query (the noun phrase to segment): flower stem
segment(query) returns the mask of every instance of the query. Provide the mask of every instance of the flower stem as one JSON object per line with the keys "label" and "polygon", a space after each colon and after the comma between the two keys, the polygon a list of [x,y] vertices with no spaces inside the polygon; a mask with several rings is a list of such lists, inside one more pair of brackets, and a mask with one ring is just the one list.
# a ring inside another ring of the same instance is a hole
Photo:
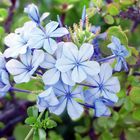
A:
{"label": "flower stem", "polygon": [[[32,135],[33,135],[34,129],[35,128],[31,128],[31,129],[27,135],[24,140],[29,140]],[[45,110],[42,112],[41,112],[37,119],[38,120],[40,120],[43,115],[45,111]]]}
{"label": "flower stem", "polygon": [[102,62],[109,61],[111,59],[113,59],[117,57],[116,55],[111,55],[111,56],[97,60],[98,62]]}
{"label": "flower stem", "polygon": [[97,86],[88,85],[88,84],[77,83],[78,85],[85,86],[92,88],[97,88]]}
{"label": "flower stem", "polygon": [[10,90],[13,91],[21,92],[26,93],[31,93],[31,91],[27,90],[20,89],[12,87],[11,88]]}
{"label": "flower stem", "polygon": [[34,131],[34,129],[32,127],[31,129],[27,135],[24,140],[29,140],[32,135]]}

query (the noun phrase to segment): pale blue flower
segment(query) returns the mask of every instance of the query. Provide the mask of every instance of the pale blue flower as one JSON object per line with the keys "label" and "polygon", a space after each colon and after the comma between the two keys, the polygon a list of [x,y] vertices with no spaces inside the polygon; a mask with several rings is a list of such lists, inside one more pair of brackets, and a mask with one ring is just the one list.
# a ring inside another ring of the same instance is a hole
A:
{"label": "pale blue flower", "polygon": [[108,102],[110,101],[103,99],[105,98],[99,97],[101,96],[97,94],[93,94],[92,91],[93,90],[86,90],[84,94],[85,104],[85,106],[89,108],[93,108],[94,109],[94,113],[96,117],[105,116],[109,116],[111,113],[110,108],[109,110],[108,105],[114,105]]}
{"label": "pale blue flower", "polygon": [[83,81],[87,78],[88,75],[95,75],[99,73],[100,69],[100,68],[99,64],[95,61],[91,61],[88,59],[90,59],[92,55],[94,50],[93,51],[93,46],[91,44],[85,43],[81,46],[79,51],[77,46],[71,42],[64,43],[63,54],[62,58],[58,59],[56,63],[56,67],[62,72],[67,72],[72,70],[72,72],[71,76],[73,81],[79,83]]}
{"label": "pale blue flower", "polygon": [[55,85],[53,86],[53,90],[55,94],[59,101],[59,104],[55,105],[57,106],[49,107],[50,112],[55,113],[53,114],[60,115],[63,111],[64,113],[65,108],[66,108],[69,115],[73,120],[78,119],[82,114],[84,110],[82,105],[77,102],[76,99],[83,100],[82,92],[82,88],[80,87],[75,88],[71,86],[69,86],[65,84],[64,85],[61,81],[59,82]]}
{"label": "pale blue flower", "polygon": [[48,70],[44,73],[42,79],[43,77],[43,83],[44,81],[45,85],[52,85],[57,83],[60,79],[61,78],[64,83],[72,86],[72,85],[76,84],[72,81],[71,76],[71,71],[65,73],[61,73],[56,67],[55,65],[57,60],[57,59],[61,58],[62,53],[63,49],[64,42],[62,42],[58,43],[57,51],[56,49],[54,56],[53,54],[53,56],[47,53],[45,53],[45,58],[43,62],[42,62],[40,66],[43,68],[47,69]]}
{"label": "pale blue flower", "polygon": [[6,95],[6,94],[9,90],[11,86],[9,80],[9,76],[7,72],[3,70],[0,70],[0,97],[2,97]]}
{"label": "pale blue flower", "polygon": [[129,54],[128,50],[126,49],[124,45],[121,44],[120,40],[116,37],[112,36],[112,43],[108,45],[108,48],[110,48],[112,52],[116,57],[117,61],[117,64],[115,66],[115,70],[118,71],[120,71],[123,67],[127,72],[128,70],[127,64],[125,59]]}
{"label": "pale blue flower", "polygon": [[12,59],[6,63],[6,67],[9,73],[14,76],[14,80],[16,83],[20,83],[27,82],[29,81],[31,77],[37,69],[40,64],[41,64],[44,59],[44,52],[41,50],[34,50],[33,55],[31,51],[30,51],[30,50],[26,52],[28,53],[18,56],[20,57],[20,61],[16,60],[17,59]]}
{"label": "pale blue flower", "polygon": [[91,89],[90,89],[92,94],[96,95],[96,94],[106,99],[116,103],[118,101],[118,97],[117,97],[116,93],[120,91],[120,86],[119,81],[117,77],[112,77],[112,69],[110,65],[106,63],[105,63],[101,65],[101,69],[99,74],[95,76],[88,77],[88,79],[86,79],[86,81]]}
{"label": "pale blue flower", "polygon": [[11,33],[7,36],[5,37],[4,42],[6,46],[7,46],[9,47],[5,50],[4,55],[6,58],[13,57],[15,58],[18,57],[19,54],[25,54],[27,51],[28,46],[29,48],[28,41],[29,37],[32,29],[36,26],[36,24],[32,22],[26,22],[23,27],[19,28],[15,30],[15,33]]}
{"label": "pale blue flower", "polygon": [[43,47],[48,53],[53,54],[57,48],[57,43],[54,38],[61,37],[69,33],[67,29],[63,27],[58,28],[59,23],[54,21],[52,21],[46,25],[45,29],[41,29],[37,27],[32,30],[32,35],[29,40],[29,42],[30,48],[34,48],[38,49]]}
{"label": "pale blue flower", "polygon": [[37,101],[37,105],[39,109],[40,113],[41,112],[47,108],[51,106],[54,106],[58,104],[59,102],[54,93],[53,89],[51,87],[49,88],[40,94],[38,96]]}
{"label": "pale blue flower", "polygon": [[39,25],[40,23],[40,17],[38,8],[35,4],[31,4],[27,6],[24,10],[24,12],[28,14],[28,15],[31,19],[32,20]]}

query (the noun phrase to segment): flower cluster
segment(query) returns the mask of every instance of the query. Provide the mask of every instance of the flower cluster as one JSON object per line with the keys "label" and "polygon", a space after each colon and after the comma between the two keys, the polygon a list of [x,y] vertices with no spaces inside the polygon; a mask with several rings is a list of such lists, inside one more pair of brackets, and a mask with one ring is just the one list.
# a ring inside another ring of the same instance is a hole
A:
{"label": "flower cluster", "polygon": [[[29,17],[32,21],[26,22],[23,27],[16,29],[14,33],[11,33],[7,36],[6,36],[4,41],[7,48],[4,53],[0,57],[0,96],[4,96],[6,92],[14,90],[14,86],[9,79],[13,79],[15,84],[29,82],[32,77],[39,75],[44,83],[45,90],[37,96],[37,105],[40,112],[47,109],[52,113],[59,115],[66,110],[67,110],[69,116],[73,119],[77,119],[81,116],[84,111],[84,107],[90,108],[94,110],[94,115],[98,117],[103,116],[107,116],[111,114],[109,107],[114,105],[118,100],[116,93],[118,93],[120,89],[120,85],[117,77],[112,76],[113,68],[108,60],[113,59],[117,60],[114,70],[119,71],[125,68],[127,71],[127,64],[124,58],[128,56],[128,50],[123,46],[118,38],[112,35],[112,43],[107,46],[111,49],[113,55],[106,58],[102,57],[99,47],[99,44],[94,44],[100,39],[105,39],[106,33],[102,34],[97,34],[99,28],[92,26],[89,31],[95,38],[79,45],[71,39],[68,29],[66,27],[62,27],[61,21],[51,21],[43,28],[42,23],[45,15],[41,19],[38,8],[33,3],[25,8],[25,12],[27,13]],[[87,27],[86,22],[86,10],[84,6],[81,22],[82,22],[82,30]],[[13,78],[9,78],[11,74]]]}

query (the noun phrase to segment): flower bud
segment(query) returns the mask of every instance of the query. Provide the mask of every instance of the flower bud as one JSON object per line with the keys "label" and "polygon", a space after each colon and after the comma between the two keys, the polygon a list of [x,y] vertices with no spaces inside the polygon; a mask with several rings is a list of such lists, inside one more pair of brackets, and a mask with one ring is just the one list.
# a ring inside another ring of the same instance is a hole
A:
{"label": "flower bud", "polygon": [[32,4],[28,5],[24,10],[24,12],[28,14],[28,15],[32,20],[38,24],[40,24],[40,18],[39,11],[36,5]]}

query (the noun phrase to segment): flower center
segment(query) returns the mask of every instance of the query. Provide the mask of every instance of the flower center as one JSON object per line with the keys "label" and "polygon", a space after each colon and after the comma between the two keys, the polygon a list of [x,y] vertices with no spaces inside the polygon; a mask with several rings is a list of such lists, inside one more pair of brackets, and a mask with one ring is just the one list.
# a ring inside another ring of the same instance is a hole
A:
{"label": "flower center", "polygon": [[99,89],[102,90],[103,90],[104,86],[102,83],[100,84],[99,85]]}
{"label": "flower center", "polygon": [[72,97],[71,93],[69,91],[66,95],[66,98],[69,99]]}
{"label": "flower center", "polygon": [[27,66],[27,70],[30,71],[35,67],[32,66]]}

